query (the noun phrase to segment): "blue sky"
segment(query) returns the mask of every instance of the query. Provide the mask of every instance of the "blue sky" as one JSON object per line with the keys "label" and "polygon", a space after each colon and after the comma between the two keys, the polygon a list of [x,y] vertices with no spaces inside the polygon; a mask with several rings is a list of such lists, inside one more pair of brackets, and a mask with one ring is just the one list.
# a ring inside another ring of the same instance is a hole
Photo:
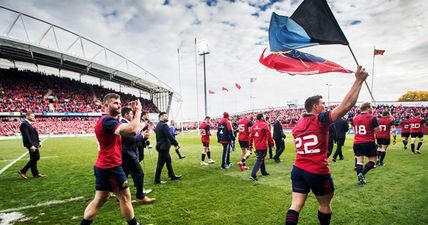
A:
{"label": "blue sky", "polygon": [[[302,0],[267,1],[263,0],[238,0],[232,1],[210,0],[206,1],[188,0],[100,1],[89,0],[68,1],[46,0],[0,0],[1,5],[35,16],[70,30],[108,47],[134,61],[154,74],[178,91],[178,71],[177,48],[180,48],[180,61],[183,103],[183,110],[180,117],[184,120],[196,118],[196,101],[199,100],[199,117],[202,117],[203,107],[202,58],[197,56],[198,92],[196,92],[195,50],[194,39],[205,40],[208,44],[210,54],[206,56],[207,74],[207,88],[217,93],[208,97],[210,115],[220,115],[222,111],[235,112],[251,109],[250,95],[254,96],[254,108],[278,107],[283,106],[292,101],[302,104],[309,95],[321,94],[327,99],[327,84],[331,84],[330,91],[330,101],[340,101],[353,82],[353,75],[332,73],[316,76],[291,76],[270,70],[257,63],[261,53],[267,45],[267,30],[272,11],[284,15],[291,15]],[[353,49],[360,64],[364,65],[371,74],[374,47],[386,50],[385,55],[376,57],[376,63],[374,81],[374,96],[377,101],[396,100],[400,95],[409,90],[428,90],[428,70],[425,64],[428,54],[428,5],[427,1],[373,0],[333,0],[328,2]],[[332,46],[318,46],[304,49],[309,53],[328,59],[350,69],[355,69],[356,65],[346,46],[330,45]],[[371,100],[368,92],[364,86],[359,100]],[[236,81],[243,87],[239,92],[234,86]],[[229,89],[229,93],[221,92],[223,86]],[[252,77],[257,78],[256,82],[249,84]]]}

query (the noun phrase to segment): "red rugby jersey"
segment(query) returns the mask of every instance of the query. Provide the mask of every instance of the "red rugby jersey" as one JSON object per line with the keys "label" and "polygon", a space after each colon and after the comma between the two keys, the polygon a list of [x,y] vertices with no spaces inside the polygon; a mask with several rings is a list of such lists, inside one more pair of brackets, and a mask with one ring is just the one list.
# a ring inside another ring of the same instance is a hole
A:
{"label": "red rugby jersey", "polygon": [[354,138],[354,144],[373,142],[375,142],[375,133],[374,129],[379,126],[377,118],[370,114],[366,113],[361,113],[354,117],[352,124],[354,128],[355,137]]}
{"label": "red rugby jersey", "polygon": [[406,119],[402,121],[401,126],[402,130],[401,128],[401,133],[410,133],[410,126],[409,119]]}
{"label": "red rugby jersey", "polygon": [[210,126],[211,125],[207,124],[205,121],[200,124],[199,131],[201,135],[201,141],[204,142],[210,142],[210,134],[211,136],[210,130]]}
{"label": "red rugby jersey", "polygon": [[292,134],[294,138],[296,153],[296,159],[294,165],[295,166],[307,172],[318,174],[329,174],[330,172],[328,165],[327,153],[328,145],[328,130],[333,121],[332,121],[330,112],[323,112],[317,115],[311,114],[302,115],[303,116],[292,130]]}
{"label": "red rugby jersey", "polygon": [[98,157],[95,166],[99,168],[105,169],[112,168],[118,166],[122,164],[122,154],[121,149],[122,141],[121,136],[117,135],[114,133],[117,128],[121,123],[115,118],[108,115],[103,115],[97,122],[95,129],[95,134],[97,139],[98,147]]}
{"label": "red rugby jersey", "polygon": [[378,120],[380,131],[379,133],[376,133],[376,138],[389,139],[390,139],[390,136],[391,126],[393,123],[394,119],[391,117],[382,117],[378,119]]}
{"label": "red rugby jersey", "polygon": [[424,122],[425,121],[421,118],[418,118],[414,117],[409,120],[410,128],[410,133],[414,134],[415,133],[420,133],[424,132],[422,130]]}
{"label": "red rugby jersey", "polygon": [[243,117],[242,119],[238,121],[238,128],[239,132],[238,139],[240,141],[249,141],[250,129],[250,128],[252,125],[252,121],[247,118],[248,117]]}

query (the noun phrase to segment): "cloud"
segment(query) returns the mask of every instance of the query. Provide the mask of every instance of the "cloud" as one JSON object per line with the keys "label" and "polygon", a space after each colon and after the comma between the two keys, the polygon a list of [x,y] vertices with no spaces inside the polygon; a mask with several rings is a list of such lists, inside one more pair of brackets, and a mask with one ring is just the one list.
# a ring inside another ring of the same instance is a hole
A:
{"label": "cloud", "polygon": [[[178,61],[177,48],[180,48],[180,70],[183,101],[182,119],[192,119],[196,117],[196,71],[198,77],[199,118],[202,118],[203,106],[203,79],[202,56],[196,56],[197,71],[195,64],[195,38],[207,40],[211,54],[206,55],[207,88],[217,93],[208,97],[210,115],[220,115],[221,111],[237,112],[251,109],[250,96],[255,96],[253,108],[263,108],[275,106],[285,106],[287,101],[296,100],[301,104],[310,95],[318,94],[327,95],[327,83],[331,84],[330,99],[335,102],[342,100],[353,81],[353,75],[341,74],[328,74],[317,76],[290,76],[267,69],[258,63],[258,58],[267,44],[267,30],[272,11],[285,15],[291,15],[302,0],[284,1],[248,0],[225,1],[173,0],[116,1],[84,0],[75,1],[37,0],[28,1],[2,0],[0,4],[61,26],[97,42],[125,56],[153,73],[178,91]],[[428,34],[428,1],[372,0],[353,1],[349,0],[332,0],[328,2],[349,41],[358,61],[372,72],[373,47],[386,50],[385,55],[375,57],[374,95],[376,100],[395,100],[402,94],[409,90],[426,90],[428,82],[427,69],[424,63],[428,55],[428,43],[425,38]],[[355,62],[346,46],[318,46],[304,50],[338,63],[350,69],[355,69]],[[359,100],[370,100],[368,92],[364,86]],[[234,86],[235,81],[242,85],[242,89],[238,92]],[[232,91],[227,94],[221,92],[222,85]],[[257,81],[250,85],[250,77],[256,77]]]}

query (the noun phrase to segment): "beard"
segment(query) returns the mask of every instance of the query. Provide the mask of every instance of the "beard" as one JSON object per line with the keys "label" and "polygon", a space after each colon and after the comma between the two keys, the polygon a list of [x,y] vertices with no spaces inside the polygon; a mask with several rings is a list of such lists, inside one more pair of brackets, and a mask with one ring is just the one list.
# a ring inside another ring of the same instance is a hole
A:
{"label": "beard", "polygon": [[118,109],[109,108],[111,109],[109,111],[111,116],[115,117],[119,115],[120,113],[120,108]]}

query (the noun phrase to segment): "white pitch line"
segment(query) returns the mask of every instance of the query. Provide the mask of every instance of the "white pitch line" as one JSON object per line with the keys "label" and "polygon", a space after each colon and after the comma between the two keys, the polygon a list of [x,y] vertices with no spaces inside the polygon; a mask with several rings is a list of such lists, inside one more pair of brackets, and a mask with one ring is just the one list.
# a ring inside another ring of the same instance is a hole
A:
{"label": "white pitch line", "polygon": [[[0,175],[4,172],[10,167],[14,164],[19,160],[23,158],[27,153],[28,155],[28,151],[26,151],[26,152],[10,163],[0,170]],[[49,138],[47,137],[40,142],[42,143],[47,139]]]}
{"label": "white pitch line", "polygon": [[[46,159],[53,158],[57,158],[60,156],[47,156],[45,157],[40,157],[40,159]],[[14,159],[2,159],[4,160],[0,160],[0,162],[6,162],[16,160]],[[18,159],[21,160],[25,160],[23,159]]]}
{"label": "white pitch line", "polygon": [[32,205],[16,208],[12,208],[4,210],[1,210],[0,213],[6,213],[11,212],[18,211],[26,209],[35,208],[44,206],[48,206],[53,205],[65,203],[75,201],[77,201],[85,198],[82,196],[79,197],[76,197],[68,199],[62,200],[54,200],[42,203],[36,204],[37,205]]}

